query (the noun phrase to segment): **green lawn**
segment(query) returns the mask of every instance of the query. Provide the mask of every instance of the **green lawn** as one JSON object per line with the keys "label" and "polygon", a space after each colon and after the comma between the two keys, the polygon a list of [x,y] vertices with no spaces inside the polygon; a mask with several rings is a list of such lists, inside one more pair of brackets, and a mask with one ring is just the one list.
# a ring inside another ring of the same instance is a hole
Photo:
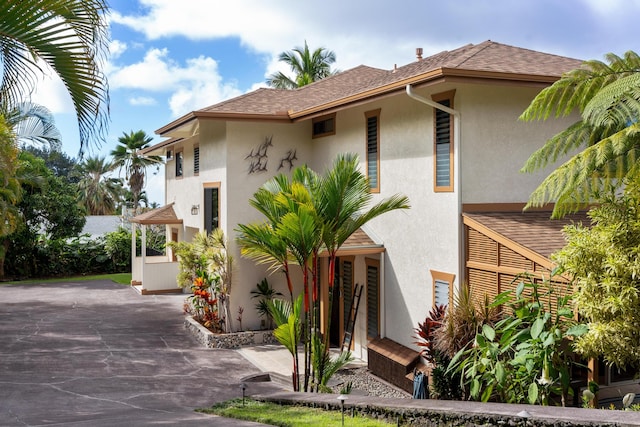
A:
{"label": "green lawn", "polygon": [[[246,398],[244,407],[241,399],[234,399],[216,405],[211,408],[199,410],[201,412],[218,415],[230,418],[238,419],[285,427],[310,426],[342,426],[342,414],[338,411],[328,411],[323,409],[300,406],[279,405],[266,402],[260,402]],[[344,426],[361,426],[370,427],[391,425],[390,423],[358,416],[352,418],[349,411],[345,411]]]}
{"label": "green lawn", "polygon": [[73,282],[81,281],[104,280],[111,280],[116,283],[125,285],[129,285],[131,282],[131,273],[112,273],[114,274],[90,275],[82,276],[64,277],[44,279],[32,279],[21,281],[5,282],[0,284],[32,284],[53,283],[75,281]]}

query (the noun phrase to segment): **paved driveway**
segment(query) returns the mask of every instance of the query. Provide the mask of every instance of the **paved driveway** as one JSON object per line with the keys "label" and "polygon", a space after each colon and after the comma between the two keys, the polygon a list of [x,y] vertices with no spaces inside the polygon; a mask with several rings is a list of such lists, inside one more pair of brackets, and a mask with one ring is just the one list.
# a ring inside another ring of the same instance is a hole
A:
{"label": "paved driveway", "polygon": [[[257,425],[195,413],[193,409],[240,396],[241,377],[260,372],[236,351],[204,349],[184,330],[182,320],[183,295],[141,296],[132,289],[109,281],[95,281],[38,285],[0,285],[0,426],[70,425],[74,426],[203,425]],[[250,383],[248,392],[264,392],[275,386],[268,383]]]}

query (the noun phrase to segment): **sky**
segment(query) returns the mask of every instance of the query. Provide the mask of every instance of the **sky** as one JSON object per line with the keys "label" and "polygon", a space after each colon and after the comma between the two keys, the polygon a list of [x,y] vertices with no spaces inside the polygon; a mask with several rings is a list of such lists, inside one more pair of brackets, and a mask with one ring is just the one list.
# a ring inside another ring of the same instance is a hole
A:
{"label": "sky", "polygon": [[[370,0],[363,2],[344,0],[325,0],[321,2],[282,0],[110,0],[110,55],[104,66],[110,90],[110,125],[106,140],[100,145],[86,147],[84,156],[108,156],[124,133],[141,130],[154,138],[153,143],[162,141],[155,131],[175,119],[193,111],[265,86],[265,77],[277,71],[289,72],[277,59],[280,53],[308,43],[311,50],[322,46],[336,53],[336,69],[345,70],[362,64],[390,70],[414,61],[416,48],[423,48],[423,57],[471,43],[477,44],[486,40],[584,60],[591,59],[603,60],[608,51],[620,55],[629,50],[639,52],[640,28],[636,19],[640,14],[640,0],[450,0],[437,2],[426,0]],[[63,151],[76,158],[80,149],[76,117],[69,97],[57,76],[45,76],[32,100],[51,109],[62,136]],[[150,169],[145,190],[151,202],[164,203],[164,181],[162,167],[160,173]]]}

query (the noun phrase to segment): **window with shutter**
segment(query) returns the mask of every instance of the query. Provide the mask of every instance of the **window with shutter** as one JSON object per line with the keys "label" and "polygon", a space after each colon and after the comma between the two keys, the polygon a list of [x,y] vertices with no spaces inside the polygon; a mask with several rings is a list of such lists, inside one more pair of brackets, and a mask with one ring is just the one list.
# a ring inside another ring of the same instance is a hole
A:
{"label": "window with shutter", "polygon": [[312,138],[318,138],[335,134],[336,113],[326,116],[319,117],[312,120]]}
{"label": "window with shutter", "polygon": [[341,273],[342,283],[343,307],[343,328],[345,328],[347,324],[347,320],[350,312],[353,295],[353,262],[350,260],[345,260],[341,262],[342,269]]}
{"label": "window with shutter", "polygon": [[[437,192],[453,192],[453,120],[450,114],[438,109],[434,108],[434,190]],[[453,98],[456,91],[450,91],[441,94],[433,95],[432,99],[446,107],[453,108]]]}
{"label": "window with shutter", "polygon": [[365,259],[367,267],[367,335],[369,339],[377,338],[380,334],[379,329],[380,320],[379,315],[380,310],[379,309],[380,304],[379,295],[380,280],[379,279],[379,260]]}
{"label": "window with shutter", "polygon": [[380,178],[379,174],[380,160],[380,155],[379,150],[380,146],[379,129],[379,125],[380,109],[365,112],[366,122],[366,153],[367,175],[371,192],[380,192]]}
{"label": "window with shutter", "polygon": [[195,146],[194,149],[194,175],[198,175],[199,173],[199,150],[199,146]]}
{"label": "window with shutter", "polygon": [[453,283],[456,275],[432,270],[430,271],[433,281],[433,305],[451,305],[453,302]]}

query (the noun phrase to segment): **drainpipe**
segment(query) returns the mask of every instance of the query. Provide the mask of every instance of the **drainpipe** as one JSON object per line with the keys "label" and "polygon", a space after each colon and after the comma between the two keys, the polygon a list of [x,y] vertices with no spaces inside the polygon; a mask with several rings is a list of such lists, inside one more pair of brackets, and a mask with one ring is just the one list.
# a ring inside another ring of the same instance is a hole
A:
{"label": "drainpipe", "polygon": [[[412,87],[409,83],[406,87],[406,92],[408,96],[422,103],[450,114],[454,117],[454,173],[454,190],[457,194],[458,215],[460,215],[462,208],[461,188],[460,179],[460,166],[461,162],[460,149],[460,112],[414,93]],[[459,260],[464,260],[464,246],[462,229],[462,225],[459,218],[458,233]],[[458,283],[459,287],[464,279],[464,265],[461,266],[459,261]]]}

